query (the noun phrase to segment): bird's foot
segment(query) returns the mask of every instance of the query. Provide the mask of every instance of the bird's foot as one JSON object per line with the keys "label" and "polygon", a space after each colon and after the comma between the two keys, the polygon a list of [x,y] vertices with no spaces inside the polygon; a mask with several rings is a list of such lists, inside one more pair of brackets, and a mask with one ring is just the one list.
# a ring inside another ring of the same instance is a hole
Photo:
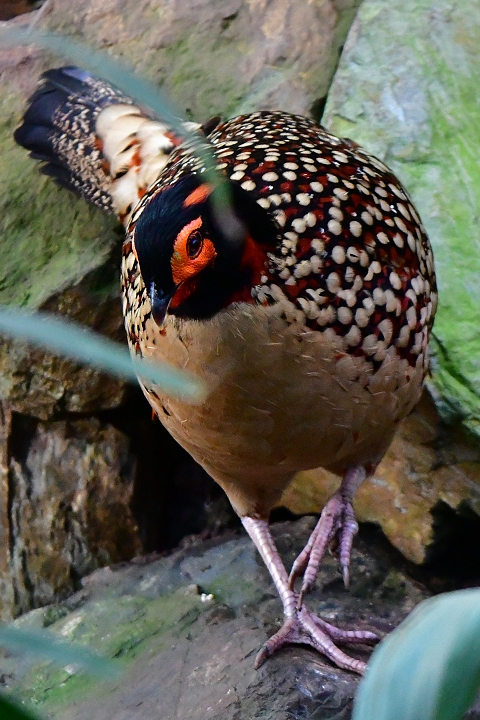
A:
{"label": "bird's foot", "polygon": [[354,492],[358,486],[365,478],[366,473],[363,467],[359,467],[347,472],[339,490],[332,496],[325,506],[317,523],[305,547],[294,562],[289,578],[289,588],[293,590],[297,578],[303,574],[303,579],[298,601],[298,608],[301,608],[305,596],[310,591],[314,584],[320,564],[329,545],[336,541],[336,550],[345,586],[349,585],[349,575],[350,557],[353,540],[358,531],[358,526],[351,501]]}
{"label": "bird's foot", "polygon": [[310,591],[314,584],[320,564],[329,545],[337,538],[337,552],[345,585],[348,586],[349,578],[350,555],[353,539],[358,531],[358,527],[351,502],[342,497],[339,492],[334,494],[325,507],[318,522],[311,535],[306,546],[293,563],[289,578],[289,587],[293,590],[296,579],[303,574],[302,585],[299,596],[298,607],[301,607],[304,596]]}
{"label": "bird's foot", "polygon": [[350,657],[337,647],[336,643],[357,643],[372,644],[380,640],[375,633],[361,630],[346,631],[329,624],[309,611],[299,600],[299,596],[288,586],[288,577],[270,532],[267,521],[246,516],[242,518],[242,523],[258,549],[269,571],[281,598],[284,610],[285,622],[281,629],[267,641],[257,656],[255,663],[257,668],[277,650],[287,644],[307,644],[326,656],[341,668],[350,670],[362,674],[365,668],[365,663]]}
{"label": "bird's foot", "polygon": [[363,674],[366,666],[364,662],[351,657],[338,648],[336,643],[355,643],[372,645],[380,639],[376,634],[368,631],[350,631],[342,630],[326,622],[302,606],[294,615],[287,617],[281,629],[266,642],[258,654],[255,661],[255,668],[259,667],[275,652],[287,644],[296,644],[309,645],[326,656],[340,668]]}

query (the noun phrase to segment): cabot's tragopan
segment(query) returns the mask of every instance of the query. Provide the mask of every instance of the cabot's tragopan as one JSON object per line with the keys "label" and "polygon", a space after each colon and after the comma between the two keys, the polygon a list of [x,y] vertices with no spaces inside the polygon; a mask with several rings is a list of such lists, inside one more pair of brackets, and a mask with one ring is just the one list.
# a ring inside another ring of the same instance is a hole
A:
{"label": "cabot's tragopan", "polygon": [[[372,643],[378,638],[371,632],[336,628],[310,612],[304,603],[330,541],[337,541],[339,561],[346,584],[352,541],[357,529],[351,501],[355,491],[381,460],[399,424],[418,402],[428,367],[428,339],[436,308],[436,287],[432,252],[420,219],[405,190],[387,167],[350,141],[336,138],[310,119],[280,112],[258,112],[196,128],[207,136],[220,170],[230,182],[237,232],[224,232],[212,203],[212,186],[205,181],[200,160],[164,124],[151,118],[114,87],[77,68],[63,68],[45,73],[14,138],[43,163],[42,171],[105,210],[117,213],[126,228],[122,276],[123,310],[131,353],[184,367],[203,380],[208,392],[202,403],[193,406],[165,396],[157,387],[143,384],[144,393],[163,424],[224,489],[271,573],[283,604],[285,623],[257,655],[257,665],[286,643],[308,643],[339,666],[362,673],[364,663],[345,654],[337,645],[344,643]],[[268,515],[297,471],[321,466],[343,477],[288,577],[269,530]],[[303,576],[299,592],[293,586]]]}

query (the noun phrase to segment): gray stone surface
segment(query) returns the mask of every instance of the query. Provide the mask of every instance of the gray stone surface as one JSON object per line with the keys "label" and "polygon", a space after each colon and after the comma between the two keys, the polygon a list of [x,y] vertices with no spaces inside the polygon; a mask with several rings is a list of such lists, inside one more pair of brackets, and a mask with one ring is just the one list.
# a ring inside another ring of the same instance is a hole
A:
{"label": "gray stone surface", "polygon": [[73,0],[67,4],[60,0],[52,0],[52,9],[47,19],[48,26],[68,34],[79,35],[95,47],[111,48],[112,54],[126,59],[134,65],[136,70],[157,81],[176,102],[181,112],[189,111],[198,122],[218,114],[229,116],[246,111],[268,108],[308,114],[313,106],[325,97],[338,60],[338,54],[361,0],[311,0],[303,4],[290,0],[172,0]]}
{"label": "gray stone surface", "polygon": [[[352,699],[359,678],[337,669],[313,651],[299,646],[285,649],[267,661],[257,672],[253,666],[256,651],[281,624],[281,606],[271,581],[250,540],[243,535],[187,548],[165,557],[97,571],[84,580],[83,589],[64,603],[31,612],[14,623],[22,628],[47,626],[58,635],[89,645],[115,660],[124,670],[121,680],[103,684],[66,669],[10,655],[0,658],[0,672],[9,690],[52,720],[82,720],[89,717],[98,720],[171,720],[182,718],[193,720],[303,720],[347,720],[350,716]],[[373,629],[382,634],[392,629],[422,599],[429,595],[428,590],[409,577],[404,568],[382,549],[360,538],[353,553],[351,589],[343,588],[334,557],[328,557],[321,567],[316,588],[307,601],[310,607],[337,625]],[[303,545],[313,524],[311,517],[274,526],[274,533],[287,566]],[[370,651],[351,650],[365,659]]]}

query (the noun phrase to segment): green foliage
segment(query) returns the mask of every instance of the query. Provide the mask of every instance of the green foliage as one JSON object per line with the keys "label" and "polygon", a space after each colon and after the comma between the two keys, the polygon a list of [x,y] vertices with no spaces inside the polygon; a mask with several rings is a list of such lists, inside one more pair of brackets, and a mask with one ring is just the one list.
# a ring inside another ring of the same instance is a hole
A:
{"label": "green foliage", "polygon": [[23,339],[48,351],[57,353],[76,361],[88,364],[130,381],[136,381],[137,375],[147,382],[152,382],[160,386],[168,393],[186,400],[199,400],[203,395],[204,390],[202,384],[185,371],[180,371],[168,365],[132,358],[124,347],[86,328],[71,321],[45,313],[30,313],[16,308],[4,306],[0,308],[0,333],[16,339]]}
{"label": "green foliage", "polygon": [[[38,655],[61,666],[74,666],[76,672],[83,671],[100,679],[106,679],[119,678],[119,667],[110,661],[77,644],[60,640],[47,631],[27,630],[2,626],[0,630],[0,645],[14,652],[26,652],[32,655]],[[38,720],[38,717],[4,696],[0,696],[0,720]]]}
{"label": "green foliage", "polygon": [[37,716],[36,716],[8,700],[4,697],[0,697],[0,718],[3,720],[37,720]]}
{"label": "green foliage", "polygon": [[356,698],[352,720],[460,720],[474,699],[480,683],[480,589],[472,589],[444,594],[422,602],[412,613],[374,652]]}

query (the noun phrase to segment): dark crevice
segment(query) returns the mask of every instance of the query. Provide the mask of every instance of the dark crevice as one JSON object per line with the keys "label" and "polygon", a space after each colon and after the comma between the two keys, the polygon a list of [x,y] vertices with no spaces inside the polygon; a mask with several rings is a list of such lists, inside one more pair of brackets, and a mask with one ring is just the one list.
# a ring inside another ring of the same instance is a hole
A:
{"label": "dark crevice", "polygon": [[32,608],[36,606],[35,597],[35,587],[30,577],[28,567],[27,549],[23,549],[21,553],[21,560],[22,576],[23,582],[27,596],[20,604],[19,610],[24,611]]}
{"label": "dark crevice", "polygon": [[281,506],[273,509],[270,515],[270,523],[273,523],[289,521],[297,519],[299,516],[292,512],[284,506]]}
{"label": "dark crevice", "polygon": [[14,606],[14,613],[18,614],[35,606],[35,588],[28,571],[28,553],[26,549],[20,550],[17,542],[20,529],[20,517],[21,509],[17,506],[20,499],[15,470],[12,466],[12,462],[16,462],[24,474],[26,483],[25,491],[27,497],[31,497],[32,482],[25,465],[29,447],[36,429],[38,422],[28,417],[12,412],[5,455],[8,477],[8,496],[7,501],[9,550]]}
{"label": "dark crevice", "polygon": [[9,457],[15,459],[23,469],[25,465],[28,455],[39,421],[29,416],[18,413],[12,413],[12,417],[9,444]]}
{"label": "dark crevice", "polygon": [[[82,586],[82,576],[75,567],[71,564],[69,568],[69,575],[73,591],[74,592],[81,590]],[[66,596],[70,595],[72,591],[68,590]]]}
{"label": "dark crevice", "polygon": [[126,404],[117,410],[100,413],[98,418],[111,424],[130,438],[132,454],[137,462],[133,497],[131,507],[139,527],[142,545],[145,552],[165,551],[177,546],[186,535],[201,534],[207,537],[215,534],[224,528],[233,526],[238,522],[223,491],[210,477],[172,437],[157,418],[152,419],[151,409],[140,390],[132,387]]}
{"label": "dark crevice", "polygon": [[[8,527],[8,532],[9,552],[10,558],[12,560],[16,542],[15,535],[15,524],[13,515],[14,511],[15,485],[10,466],[11,448],[13,434],[10,421],[10,426],[8,432],[5,432],[6,443],[5,454],[5,463],[7,467],[7,505]],[[5,425],[7,421],[5,417]],[[4,411],[3,406],[1,411]]]}
{"label": "dark crevice", "polygon": [[466,587],[480,584],[480,517],[463,501],[455,510],[440,500],[431,511],[433,518],[433,539],[427,550],[427,556],[424,568],[432,576],[437,576],[457,587]]}
{"label": "dark crevice", "polygon": [[323,115],[327,99],[327,95],[318,99],[313,102],[310,108],[310,114],[313,120],[320,123]]}
{"label": "dark crevice", "polygon": [[221,28],[222,32],[228,30],[231,25],[233,22],[238,16],[238,12],[236,12],[222,19],[221,24]]}
{"label": "dark crevice", "polygon": [[429,545],[425,562],[419,565],[407,560],[400,551],[393,547],[379,526],[373,523],[361,523],[359,535],[354,544],[365,542],[371,547],[375,547],[376,554],[380,553],[389,567],[399,568],[414,580],[426,586],[433,594],[480,585],[480,554],[477,550],[480,546],[480,517],[463,503],[455,510],[443,502],[439,502],[432,511],[433,519],[433,542]]}
{"label": "dark crevice", "polygon": [[7,21],[19,15],[27,13],[41,6],[42,2],[37,2],[34,0],[3,0],[0,4],[0,21]]}

